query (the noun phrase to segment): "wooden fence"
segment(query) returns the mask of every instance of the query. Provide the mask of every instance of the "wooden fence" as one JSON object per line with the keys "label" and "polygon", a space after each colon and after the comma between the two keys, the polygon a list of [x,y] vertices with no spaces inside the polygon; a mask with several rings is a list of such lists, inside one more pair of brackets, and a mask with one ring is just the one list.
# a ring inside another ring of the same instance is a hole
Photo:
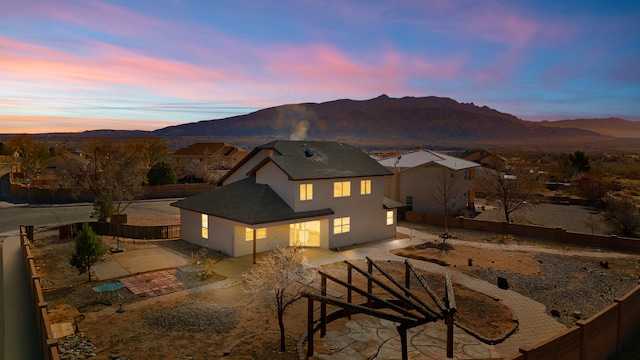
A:
{"label": "wooden fence", "polygon": [[621,298],[615,299],[613,304],[585,320],[579,320],[575,326],[563,333],[549,340],[534,346],[519,348],[520,353],[510,360],[566,359],[571,360],[597,360],[614,358],[621,353],[623,344],[638,340],[633,338],[640,330],[640,286],[638,286]]}
{"label": "wooden fence", "polygon": [[[96,234],[106,236],[117,236],[130,239],[143,239],[147,240],[152,239],[180,239],[180,225],[148,226],[125,225],[127,224],[118,225],[107,222],[88,222],[87,224],[91,227]],[[76,223],[72,225],[71,237],[78,233],[84,223]],[[60,234],[64,233],[61,229]]]}
{"label": "wooden fence", "polygon": [[[560,228],[549,228],[540,226],[478,220],[461,217],[447,217],[447,226],[466,229],[516,235],[537,238],[550,241],[571,244],[622,251],[640,252],[640,239],[629,238],[612,235],[601,235],[570,232]],[[444,226],[444,216],[440,216],[407,211],[405,219],[411,222],[419,222]]]}
{"label": "wooden fence", "polygon": [[[31,293],[32,304],[34,309],[39,335],[39,345],[42,350],[44,360],[59,360],[60,358],[58,351],[58,341],[54,337],[50,324],[48,313],[48,306],[44,299],[40,280],[40,276],[37,272],[30,245],[30,239],[27,233],[27,227],[21,224],[20,229],[20,238],[24,259],[26,266],[26,270],[29,280],[29,285]],[[32,234],[31,230],[29,233]]]}

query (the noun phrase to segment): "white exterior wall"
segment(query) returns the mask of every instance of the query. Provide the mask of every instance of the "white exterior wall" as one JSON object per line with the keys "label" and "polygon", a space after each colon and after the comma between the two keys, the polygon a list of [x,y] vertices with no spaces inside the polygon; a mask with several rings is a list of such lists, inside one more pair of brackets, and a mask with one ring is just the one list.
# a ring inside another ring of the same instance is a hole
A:
{"label": "white exterior wall", "polygon": [[[396,225],[395,221],[396,215],[394,210],[394,225],[386,225],[386,210],[382,205],[384,193],[384,177],[380,176],[372,177],[337,179],[328,179],[297,181],[291,181],[275,164],[269,163],[257,173],[257,183],[267,183],[297,212],[331,208],[335,213],[322,227],[321,247],[336,248],[378,240],[395,238]],[[335,181],[351,181],[351,195],[346,197],[333,198],[334,185]],[[349,233],[333,234],[333,218],[350,217],[350,229]],[[313,184],[313,200],[300,201],[300,184],[309,184]],[[360,180],[371,180],[371,194],[365,195],[360,195]]]}
{"label": "white exterior wall", "polygon": [[257,171],[256,176],[256,183],[261,184],[267,184],[288,204],[295,210],[294,203],[294,199],[298,196],[299,186],[294,186],[294,182],[290,181],[287,175],[271,161]]}
{"label": "white exterior wall", "polygon": [[233,173],[224,181],[223,185],[227,185],[234,182],[247,178],[248,171],[252,169],[265,158],[269,156],[272,150],[266,149],[262,149],[245,163],[241,167],[233,169]]}
{"label": "white exterior wall", "polygon": [[190,243],[197,245],[202,246],[206,243],[206,239],[203,239],[201,235],[201,213],[199,213],[184,209],[180,209],[180,221],[181,229],[180,231],[181,235],[181,239]]}
{"label": "white exterior wall", "polygon": [[[351,197],[333,198],[333,186],[334,180],[324,180],[321,189],[330,188],[323,199],[335,213],[331,218],[329,224],[329,248],[337,248],[379,240],[395,238],[396,225],[394,213],[394,225],[386,225],[386,210],[382,204],[384,190],[383,186],[384,182],[383,177],[354,178],[348,179],[351,183]],[[333,219],[343,217],[350,217],[350,232],[333,235]],[[360,180],[371,180],[371,194],[365,195],[360,195]],[[347,179],[337,179],[341,181],[347,181]]]}
{"label": "white exterior wall", "polygon": [[290,222],[282,222],[262,225],[248,226],[238,223],[234,224],[235,249],[233,257],[248,255],[253,253],[253,241],[245,241],[245,227],[257,228],[267,228],[267,237],[263,239],[258,239],[256,245],[256,252],[262,252],[272,250],[280,246],[290,246],[290,223],[294,223],[312,221],[320,221],[320,248],[328,248],[329,220],[317,218],[308,218],[306,219],[294,220]]}
{"label": "white exterior wall", "polygon": [[[284,224],[282,225],[273,226],[261,225],[254,226],[251,228],[267,228],[267,237],[264,239],[258,239],[256,243],[256,252],[262,252],[275,249],[279,246],[289,246],[289,224]],[[253,253],[253,241],[246,241],[246,235],[245,230],[247,226],[242,224],[236,223],[234,227],[235,247],[235,253],[231,256],[241,256],[251,254]]]}
{"label": "white exterior wall", "polygon": [[[435,193],[438,187],[438,183],[442,181],[441,172],[445,171],[449,174],[453,172],[455,180],[455,189],[456,195],[452,197],[452,201],[449,204],[449,210],[451,214],[455,214],[465,209],[467,205],[469,193],[473,188],[474,182],[470,179],[471,169],[453,171],[443,167],[437,166],[419,166],[401,171],[398,180],[398,196],[395,200],[405,202],[407,196],[413,196],[413,211],[438,215],[444,215],[444,209],[442,205],[436,197]],[[467,179],[464,179],[465,170],[468,174]]]}
{"label": "white exterior wall", "polygon": [[202,214],[188,210],[180,209],[181,227],[181,237],[184,241],[213,250],[218,251],[229,256],[234,256],[233,224],[229,221],[208,215],[208,238],[202,238]]}

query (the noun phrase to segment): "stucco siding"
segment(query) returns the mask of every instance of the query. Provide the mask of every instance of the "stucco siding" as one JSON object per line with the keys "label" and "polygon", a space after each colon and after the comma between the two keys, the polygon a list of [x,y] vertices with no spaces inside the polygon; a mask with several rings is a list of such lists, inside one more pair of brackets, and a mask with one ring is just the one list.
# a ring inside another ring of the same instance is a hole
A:
{"label": "stucco siding", "polygon": [[[331,199],[330,204],[335,213],[331,218],[329,224],[329,248],[336,248],[342,247],[395,237],[395,223],[392,226],[386,225],[386,209],[383,208],[382,204],[384,181],[382,177],[374,177],[370,178],[356,178],[350,179],[351,183],[351,196],[338,198],[333,198],[333,181],[331,181]],[[334,218],[350,217],[350,231],[345,233],[334,234]],[[371,194],[364,195],[360,195],[360,180],[371,180]]]}
{"label": "stucco siding", "polygon": [[294,182],[289,180],[287,175],[271,161],[257,171],[256,176],[256,183],[269,185],[288,205],[295,209],[294,204],[299,192],[299,186]]}
{"label": "stucco siding", "polygon": [[201,214],[190,210],[180,209],[181,238],[183,240],[197,245],[204,246],[205,240],[201,235]]}
{"label": "stucco siding", "polygon": [[[262,252],[275,249],[279,246],[289,246],[289,224],[271,227],[265,226],[267,229],[267,237],[263,239],[258,239],[256,243],[256,252]],[[246,241],[246,235],[245,231],[246,227],[240,224],[236,224],[234,228],[234,236],[236,240],[235,252],[233,256],[242,256],[254,253],[253,252],[253,241]],[[262,226],[256,226],[256,228],[261,228]]]}
{"label": "stucco siding", "polygon": [[[408,197],[413,197],[413,211],[439,215],[444,215],[444,206],[438,198],[442,196],[441,191],[443,181],[448,181],[447,177],[453,174],[455,180],[452,183],[454,187],[453,191],[455,194],[451,196],[448,206],[450,214],[456,214],[466,208],[469,196],[473,189],[474,184],[471,178],[472,173],[468,169],[454,171],[438,166],[420,166],[401,171],[398,180],[398,197],[394,199],[405,203]],[[446,172],[444,178],[442,172]],[[467,175],[465,180],[465,171]]]}
{"label": "stucco siding", "polygon": [[181,227],[181,237],[184,241],[216,251],[219,251],[224,254],[229,256],[233,256],[234,247],[233,240],[233,228],[228,221],[215,217],[207,215],[208,219],[208,238],[202,238],[202,214],[184,209],[180,209]]}
{"label": "stucco siding", "polygon": [[232,169],[232,172],[226,180],[225,178],[223,185],[227,185],[234,182],[247,178],[248,171],[252,169],[265,158],[270,155],[270,150],[266,149],[262,149],[256,154],[238,168]]}

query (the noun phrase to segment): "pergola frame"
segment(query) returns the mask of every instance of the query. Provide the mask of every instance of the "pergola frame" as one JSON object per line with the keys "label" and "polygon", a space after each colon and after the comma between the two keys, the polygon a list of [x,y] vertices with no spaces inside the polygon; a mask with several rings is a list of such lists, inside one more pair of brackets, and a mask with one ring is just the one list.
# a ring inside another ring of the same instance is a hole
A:
{"label": "pergola frame", "polygon": [[[398,323],[397,329],[400,336],[402,349],[402,360],[408,360],[407,341],[407,329],[440,319],[444,319],[447,326],[447,358],[453,358],[453,328],[456,305],[450,273],[445,274],[445,305],[438,298],[421,275],[416,270],[409,261],[405,259],[405,281],[403,285],[366,256],[367,264],[367,272],[361,269],[348,261],[344,261],[347,265],[347,282],[320,271],[321,280],[320,294],[306,292],[302,295],[308,299],[307,350],[307,358],[314,354],[314,333],[319,329],[321,338],[326,335],[326,324],[343,317],[351,318],[351,315],[361,313]],[[327,280],[347,289],[347,302],[327,296]],[[412,273],[417,279],[419,284],[429,295],[436,305],[437,309],[427,303],[420,297],[411,291],[411,277]],[[354,270],[363,277],[367,279],[367,289],[361,289],[352,284]],[[314,328],[314,301],[320,301],[320,313],[319,326]],[[373,294],[373,283],[382,289],[393,298],[385,299]],[[360,304],[355,304],[351,301],[353,292],[365,297],[367,301]],[[390,281],[392,285],[387,284],[373,274],[374,267],[385,279]],[[327,305],[335,306],[342,309],[327,315]],[[392,312],[381,311],[377,309],[388,309]]]}

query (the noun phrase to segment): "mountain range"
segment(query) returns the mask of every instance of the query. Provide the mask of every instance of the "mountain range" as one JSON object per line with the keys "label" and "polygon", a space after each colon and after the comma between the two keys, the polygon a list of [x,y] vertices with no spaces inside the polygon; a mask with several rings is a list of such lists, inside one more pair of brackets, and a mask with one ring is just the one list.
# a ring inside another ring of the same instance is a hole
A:
{"label": "mountain range", "polygon": [[227,141],[251,147],[275,139],[338,140],[369,147],[422,145],[433,148],[508,147],[521,146],[549,149],[577,148],[610,150],[627,150],[640,149],[640,121],[631,121],[617,118],[597,119],[579,119],[555,121],[527,121],[485,106],[478,106],[472,103],[461,103],[452,99],[434,96],[393,98],[382,95],[368,100],[357,100],[343,99],[320,103],[291,104],[262,109],[249,114],[214,120],[207,120],[167,127],[150,132],[140,131],[98,130],[79,133],[77,137],[136,137],[149,135],[166,139],[183,139],[182,142],[211,141]]}
{"label": "mountain range", "polygon": [[320,103],[290,104],[263,109],[249,114],[216,120],[210,120],[167,127],[153,132],[154,136],[167,137],[197,136],[282,138],[299,139],[340,139],[357,143],[394,144],[398,143],[427,144],[438,146],[490,145],[516,145],[547,146],[564,144],[573,146],[582,144],[596,146],[614,142],[640,146],[640,123],[616,118],[602,119],[586,119],[536,122],[522,120],[510,114],[500,112],[485,106],[478,106],[472,103],[460,103],[452,99],[434,96],[393,98],[383,95],[363,101],[344,99]]}

